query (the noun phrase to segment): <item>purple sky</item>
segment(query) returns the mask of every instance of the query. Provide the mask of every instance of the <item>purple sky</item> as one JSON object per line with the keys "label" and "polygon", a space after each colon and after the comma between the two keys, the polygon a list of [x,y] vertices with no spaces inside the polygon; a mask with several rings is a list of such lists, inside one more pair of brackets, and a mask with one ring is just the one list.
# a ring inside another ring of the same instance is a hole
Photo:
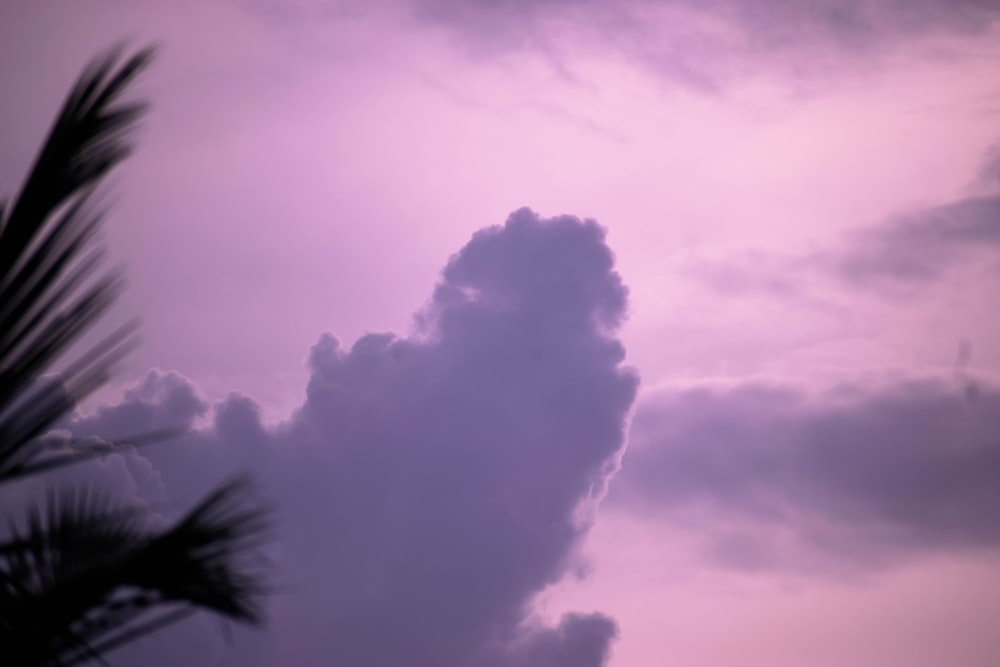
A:
{"label": "purple sky", "polygon": [[110,458],[83,471],[139,501],[183,507],[234,469],[254,469],[279,508],[280,533],[272,554],[289,593],[274,599],[266,633],[239,633],[229,648],[206,617],[117,655],[116,664],[492,667],[940,667],[996,667],[1000,654],[995,620],[1000,612],[1000,310],[1000,3],[995,0],[719,0],[708,9],[687,0],[425,0],[83,1],[0,3],[0,80],[10,99],[0,107],[0,190],[15,191],[66,89],[88,58],[122,38],[161,43],[161,56],[139,90],[154,102],[135,156],[116,174],[106,239],[130,279],[119,313],[142,315],[144,344],[123,367],[118,387],[69,426],[103,438],[169,422],[196,426],[184,441]]}

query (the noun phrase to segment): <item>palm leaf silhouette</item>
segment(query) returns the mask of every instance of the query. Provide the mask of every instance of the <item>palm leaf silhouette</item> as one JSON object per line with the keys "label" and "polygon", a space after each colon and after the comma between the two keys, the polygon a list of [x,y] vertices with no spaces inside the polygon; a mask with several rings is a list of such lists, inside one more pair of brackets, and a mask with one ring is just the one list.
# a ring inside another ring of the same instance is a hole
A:
{"label": "palm leaf silhouette", "polygon": [[165,530],[152,528],[148,514],[136,508],[117,506],[109,495],[88,489],[52,495],[46,508],[30,508],[25,529],[14,528],[12,537],[0,548],[0,585],[6,590],[0,599],[0,645],[8,658],[17,656],[16,665],[71,665],[80,663],[187,616],[200,607],[250,624],[261,622],[260,598],[265,592],[260,564],[248,557],[266,533],[266,513],[254,500],[252,483],[240,476],[218,488],[173,526]]}
{"label": "palm leaf silhouette", "polygon": [[12,205],[0,200],[0,481],[23,473],[42,455],[37,438],[107,379],[108,368],[134,344],[135,323],[122,327],[68,365],[58,383],[38,380],[109,307],[122,286],[119,274],[109,271],[100,273],[102,254],[92,241],[103,216],[94,203],[94,193],[104,176],[127,156],[130,150],[127,140],[145,109],[142,103],[121,101],[126,88],[151,61],[153,50],[145,48],[120,65],[117,51],[97,60],[85,70],[68,97],[17,199]]}
{"label": "palm leaf silhouette", "polygon": [[[103,216],[94,195],[105,176],[131,152],[130,138],[147,106],[123,99],[133,81],[152,61],[153,51],[147,48],[123,58],[120,48],[97,59],[86,68],[70,92],[18,196],[12,203],[0,199],[0,484],[170,436],[174,430],[152,432],[96,446],[49,438],[45,435],[83,399],[107,381],[110,369],[135,343],[136,323],[126,324],[62,366],[57,378],[44,377],[107,312],[121,289],[121,275],[102,268],[103,256],[94,239]],[[252,482],[240,476],[219,487],[176,523],[164,529],[146,510],[118,505],[109,494],[90,488],[51,493],[44,506],[32,505],[23,521],[10,520],[8,534],[0,544],[0,643],[7,664],[20,666],[69,665],[100,659],[102,654],[178,620],[200,607],[251,625],[262,621],[260,599],[266,591],[262,569],[250,559],[266,533],[268,512],[254,498]]]}

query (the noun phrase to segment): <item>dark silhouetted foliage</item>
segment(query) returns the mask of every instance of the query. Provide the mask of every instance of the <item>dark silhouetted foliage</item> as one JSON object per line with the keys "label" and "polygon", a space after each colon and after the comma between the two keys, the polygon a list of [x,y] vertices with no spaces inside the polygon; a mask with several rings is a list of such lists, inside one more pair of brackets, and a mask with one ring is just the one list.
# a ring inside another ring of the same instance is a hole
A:
{"label": "dark silhouetted foliage", "polygon": [[[48,433],[85,398],[108,381],[110,368],[135,345],[136,323],[122,326],[83,353],[71,355],[73,346],[105,316],[121,289],[121,275],[103,268],[103,255],[93,239],[104,215],[94,196],[105,176],[131,152],[130,138],[146,107],[144,103],[122,100],[131,85],[152,61],[154,51],[146,49],[125,57],[119,50],[98,58],[84,70],[67,98],[16,200],[0,200],[0,484],[171,436],[173,431],[160,431],[95,445],[81,439],[48,437]],[[246,477],[238,477],[218,487],[178,521],[168,526],[144,508],[118,503],[110,493],[90,487],[52,491],[46,501],[29,507],[24,518],[9,517],[9,528],[0,545],[0,663],[13,666],[72,665],[98,660],[105,653],[205,608],[241,623],[260,624],[265,574],[253,557],[267,530],[267,514]]]}

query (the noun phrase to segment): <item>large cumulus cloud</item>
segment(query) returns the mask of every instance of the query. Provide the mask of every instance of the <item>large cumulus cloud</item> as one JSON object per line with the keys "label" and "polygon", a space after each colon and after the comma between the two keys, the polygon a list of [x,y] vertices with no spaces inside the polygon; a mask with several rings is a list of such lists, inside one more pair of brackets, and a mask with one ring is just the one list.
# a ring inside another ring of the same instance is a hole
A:
{"label": "large cumulus cloud", "polygon": [[630,436],[630,447],[609,496],[613,505],[671,521],[694,522],[707,540],[708,551],[730,565],[752,568],[815,567],[819,566],[882,567],[922,554],[1000,549],[1000,529],[996,521],[1000,506],[1000,391],[987,385],[973,401],[953,381],[899,380],[876,388],[844,385],[826,392],[808,393],[788,386],[748,383],[724,389],[702,388],[660,392],[647,398],[637,413]]}
{"label": "large cumulus cloud", "polygon": [[[621,367],[625,351],[613,335],[625,315],[626,293],[599,225],[567,216],[544,221],[527,209],[514,213],[503,226],[480,231],[448,264],[429,304],[417,318],[414,335],[370,334],[346,350],[333,335],[324,334],[310,351],[307,399],[291,418],[272,428],[263,426],[253,398],[234,394],[213,409],[211,426],[193,430],[185,439],[146,450],[173,501],[187,501],[233,468],[251,468],[261,475],[280,509],[277,554],[281,583],[290,592],[275,599],[273,627],[239,662],[391,667],[395,665],[596,667],[604,663],[617,628],[602,614],[571,614],[551,628],[531,616],[532,596],[567,573],[622,445],[626,418],[636,391],[637,377]],[[111,435],[172,423],[191,424],[207,410],[190,384],[174,374],[153,373],[121,402],[70,424],[77,433]]]}

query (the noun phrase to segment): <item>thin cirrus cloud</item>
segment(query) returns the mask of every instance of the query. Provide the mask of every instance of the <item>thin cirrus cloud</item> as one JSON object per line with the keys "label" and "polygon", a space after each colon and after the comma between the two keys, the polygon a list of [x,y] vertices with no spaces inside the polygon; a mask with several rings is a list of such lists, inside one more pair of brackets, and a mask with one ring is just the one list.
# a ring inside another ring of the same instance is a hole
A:
{"label": "thin cirrus cloud", "polygon": [[996,178],[999,162],[995,149],[990,149],[980,168],[975,185],[978,192],[947,203],[920,208],[891,217],[877,224],[857,228],[844,235],[839,244],[819,250],[798,253],[749,250],[728,258],[686,258],[681,271],[717,292],[769,294],[778,297],[802,297],[822,283],[833,283],[853,294],[869,294],[893,299],[917,295],[925,288],[936,284],[957,269],[974,265],[983,259],[995,263],[1000,253],[1000,182]]}
{"label": "thin cirrus cloud", "polygon": [[779,71],[795,77],[863,63],[869,68],[877,57],[903,44],[938,35],[982,35],[1000,18],[1000,5],[994,0],[922,0],[914,3],[903,0],[822,0],[818,2],[736,0],[697,4],[683,0],[634,0],[612,3],[589,0],[505,0],[485,3],[472,0],[411,0],[401,3],[423,21],[448,27],[469,49],[492,52],[528,48],[541,49],[560,61],[566,38],[583,38],[585,44],[611,45],[627,57],[636,59],[670,80],[708,91],[753,71]]}
{"label": "thin cirrus cloud", "polygon": [[701,4],[686,0],[625,0],[614,2],[591,0],[396,0],[376,6],[354,0],[298,0],[282,3],[263,0],[240,7],[277,25],[305,25],[347,17],[388,12],[393,20],[441,31],[452,38],[466,56],[485,59],[530,53],[544,57],[557,73],[574,82],[587,78],[578,65],[597,56],[613,61],[618,57],[639,65],[668,83],[703,93],[720,93],[731,85],[764,75],[808,85],[811,79],[844,72],[868,72],[912,46],[926,58],[975,58],[983,55],[952,40],[987,36],[1000,18],[1000,4],[993,0],[820,0],[806,3],[793,0],[725,0]]}
{"label": "thin cirrus cloud", "polygon": [[[552,627],[531,617],[532,597],[574,568],[576,545],[584,534],[623,444],[626,420],[637,389],[637,376],[621,366],[625,351],[613,335],[626,313],[626,290],[617,273],[601,227],[569,216],[545,220],[522,208],[502,226],[480,231],[450,262],[410,338],[370,333],[345,351],[334,336],[325,333],[310,351],[307,398],[293,416],[275,427],[264,427],[254,400],[235,394],[214,408],[211,425],[195,429],[181,442],[159,445],[146,451],[170,498],[188,499],[236,467],[256,469],[280,509],[279,578],[293,592],[274,601],[274,623],[258,650],[239,659],[253,663],[277,656],[289,664],[412,665],[597,667],[604,664],[617,631],[614,621],[601,613],[569,613]],[[76,433],[110,436],[165,424],[193,424],[209,410],[192,386],[177,374],[153,372],[117,405],[107,406],[68,425]]]}
{"label": "thin cirrus cloud", "polygon": [[937,379],[898,380],[878,387],[847,384],[811,394],[787,385],[748,382],[725,389],[705,388],[662,391],[647,398],[632,424],[629,450],[608,496],[612,507],[666,520],[697,523],[707,553],[718,562],[743,569],[808,570],[827,568],[865,570],[885,568],[930,553],[967,553],[1000,550],[1000,534],[994,518],[1000,510],[1000,393],[990,385],[970,396],[954,383]]}
{"label": "thin cirrus cloud", "polygon": [[895,294],[900,287],[916,287],[932,282],[978,251],[995,255],[1000,246],[1000,194],[968,198],[944,205],[932,207],[893,219],[881,226],[860,230],[849,239],[846,251],[827,260],[831,267],[842,280],[857,286],[869,286]]}

